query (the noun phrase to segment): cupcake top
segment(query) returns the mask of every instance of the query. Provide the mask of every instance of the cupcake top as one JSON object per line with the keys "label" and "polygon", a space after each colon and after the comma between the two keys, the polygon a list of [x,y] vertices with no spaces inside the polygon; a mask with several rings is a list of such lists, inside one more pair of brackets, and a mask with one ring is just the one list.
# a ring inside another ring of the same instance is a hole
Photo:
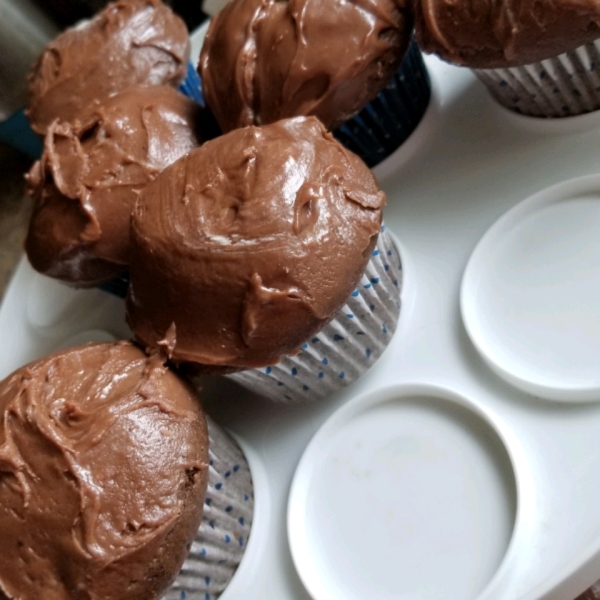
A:
{"label": "cupcake top", "polygon": [[351,2],[332,0],[233,0],[214,18],[208,31],[201,55],[199,68],[206,100],[223,131],[254,124],[263,125],[287,117],[315,114],[328,128],[333,128],[352,117],[378,94],[397,69],[408,47],[412,30],[412,21],[405,0],[359,0]]}
{"label": "cupcake top", "polygon": [[36,201],[26,242],[26,250],[32,266],[40,272],[78,286],[95,285],[123,273],[128,262],[130,215],[139,191],[165,168],[200,143],[196,133],[202,109],[191,100],[167,86],[134,86],[102,102],[96,102],[83,111],[73,123],[53,123],[47,133],[43,156],[32,168],[28,176],[29,190]]}
{"label": "cupcake top", "polygon": [[526,65],[554,57],[600,38],[600,4],[594,0],[545,0],[526,2],[515,0],[503,0],[499,2],[488,0],[469,0],[458,2],[450,0],[414,0],[417,40],[425,52],[435,52],[449,62],[479,69],[512,67]]}
{"label": "cupcake top", "polygon": [[149,600],[159,598],[177,574],[201,520],[202,506],[208,475],[208,436],[204,415],[193,389],[165,367],[156,355],[150,358],[129,342],[95,344],[56,353],[21,368],[0,383],[0,532],[0,594],[14,599],[34,598],[108,600]]}
{"label": "cupcake top", "polygon": [[330,321],[351,294],[371,255],[380,227],[385,196],[365,163],[334,140],[317,119],[300,117],[261,127],[239,128],[198,148],[164,171],[140,196],[132,218],[131,286],[127,303],[128,321],[139,341],[152,349],[162,345],[174,361],[226,367],[256,367],[276,363],[282,356],[297,353],[303,343]]}
{"label": "cupcake top", "polygon": [[46,47],[36,63],[30,76],[28,116],[33,130],[43,135],[54,120],[69,121],[92,101],[112,95],[134,84],[165,84],[176,85],[185,77],[190,50],[188,33],[184,22],[159,0],[120,0],[109,5],[93,19],[65,31]]}

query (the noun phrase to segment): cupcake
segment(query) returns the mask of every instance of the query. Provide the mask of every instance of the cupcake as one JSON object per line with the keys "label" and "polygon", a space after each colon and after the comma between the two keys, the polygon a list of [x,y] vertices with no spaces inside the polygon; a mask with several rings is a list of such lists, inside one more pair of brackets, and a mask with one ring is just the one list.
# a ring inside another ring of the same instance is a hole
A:
{"label": "cupcake", "polygon": [[134,86],[101,102],[94,102],[71,123],[55,121],[46,135],[44,153],[27,176],[30,193],[36,201],[26,241],[26,251],[32,266],[39,272],[78,287],[94,286],[125,273],[128,264],[130,215],[138,193],[166,167],[198,145],[201,108],[169,86]]}
{"label": "cupcake", "polygon": [[600,67],[600,5],[590,0],[575,3],[563,0],[556,2],[509,2],[491,3],[486,0],[477,0],[466,3],[449,2],[445,0],[415,0],[417,40],[425,52],[435,52],[443,59],[455,64],[471,67],[495,99],[503,106],[512,111],[535,117],[557,118],[577,115],[600,109],[600,79],[596,69]]}
{"label": "cupcake", "polygon": [[62,33],[43,50],[30,75],[28,113],[31,127],[39,134],[44,136],[55,119],[68,123],[92,102],[111,96],[135,84],[162,85],[179,85],[186,75],[190,54],[189,36],[184,22],[159,0],[119,0],[108,6],[94,18]]}
{"label": "cupcake", "polygon": [[413,21],[407,3],[399,0],[377,0],[366,3],[338,2],[334,0],[232,0],[212,21],[203,46],[199,67],[206,101],[224,132],[250,125],[264,125],[287,117],[315,115],[350,148],[371,166],[380,162],[408,138],[424,114],[430,95],[428,76],[416,45],[406,54],[411,40]]}
{"label": "cupcake", "polygon": [[[235,130],[203,145],[172,165],[141,193],[132,217],[131,282],[127,303],[127,319],[138,341],[149,349],[163,348],[174,363],[194,366],[199,372],[234,373],[237,380],[270,397],[282,400],[320,398],[350,383],[367,370],[385,348],[395,328],[399,312],[400,265],[396,251],[386,232],[380,235],[384,195],[365,163],[338,143],[315,117],[298,117],[257,128],[252,126]],[[313,372],[315,360],[321,367]]]}
{"label": "cupcake", "polygon": [[[221,576],[223,568],[196,555],[193,548],[201,542],[229,557],[229,545],[215,534],[201,539],[203,512],[212,511],[211,519],[228,528],[239,511],[249,520],[247,525],[236,524],[227,534],[245,540],[252,512],[234,500],[244,494],[251,496],[247,467],[232,441],[207,423],[194,389],[163,365],[158,356],[148,357],[130,342],[94,344],[53,354],[17,370],[0,384],[0,454],[0,527],[3,537],[0,546],[0,597],[21,600],[33,598],[108,600],[156,600],[166,592],[170,598],[173,583],[184,560],[203,564],[206,574],[200,587],[192,591],[211,598],[205,579]],[[233,458],[238,469],[226,491],[214,481],[211,455],[224,464]],[[247,486],[243,493],[236,483]]]}

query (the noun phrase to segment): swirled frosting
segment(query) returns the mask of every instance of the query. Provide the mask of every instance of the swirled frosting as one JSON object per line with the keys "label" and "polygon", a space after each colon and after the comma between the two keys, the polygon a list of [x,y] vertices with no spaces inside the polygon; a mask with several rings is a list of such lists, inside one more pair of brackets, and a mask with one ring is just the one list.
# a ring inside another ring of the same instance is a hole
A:
{"label": "swirled frosting", "polygon": [[162,594],[178,572],[200,522],[208,474],[208,436],[205,418],[194,390],[164,366],[158,356],[149,357],[129,342],[94,344],[53,354],[19,369],[0,383],[0,595],[13,600],[154,600]]}
{"label": "swirled frosting", "polygon": [[502,68],[530,64],[554,57],[600,38],[600,4],[593,0],[538,0],[534,1],[510,0],[415,0],[415,17],[418,42],[426,52],[435,52],[449,62],[474,68]]}
{"label": "swirled frosting", "polygon": [[354,115],[378,94],[397,69],[407,49],[412,31],[412,21],[405,0],[357,0],[341,2],[334,0],[233,0],[212,21],[202,50],[199,68],[207,103],[224,131],[253,124],[262,125],[287,117],[315,114],[328,128],[334,128]]}
{"label": "swirled frosting", "polygon": [[131,288],[127,302],[128,321],[139,341],[151,348],[162,346],[174,361],[226,367],[254,367],[276,363],[282,356],[297,353],[302,343],[332,319],[353,290],[371,256],[380,227],[385,196],[365,163],[335,141],[315,117],[300,117],[265,126],[238,129],[204,144],[167,169],[141,193],[132,218]]}
{"label": "swirled frosting", "polygon": [[44,155],[32,168],[28,176],[29,190],[36,201],[26,242],[27,253],[32,266],[40,272],[78,286],[95,285],[123,273],[128,262],[130,215],[139,191],[165,168],[199,144],[197,132],[202,109],[194,102],[167,86],[134,86],[100,103],[94,103],[72,123],[53,123],[46,136]]}
{"label": "swirled frosting", "polygon": [[93,19],[62,33],[43,50],[30,75],[28,116],[33,129],[43,136],[55,119],[68,122],[92,101],[110,96],[135,84],[165,84],[176,85],[185,77],[190,50],[188,33],[184,22],[159,0],[119,0],[109,5]]}

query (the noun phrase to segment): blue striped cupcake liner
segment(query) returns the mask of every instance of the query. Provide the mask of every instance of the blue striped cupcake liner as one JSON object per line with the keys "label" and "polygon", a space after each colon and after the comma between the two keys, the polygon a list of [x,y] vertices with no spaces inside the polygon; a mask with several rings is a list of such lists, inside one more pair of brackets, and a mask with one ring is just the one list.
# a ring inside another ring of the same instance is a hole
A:
{"label": "blue striped cupcake liner", "polygon": [[398,251],[391,237],[382,226],[377,245],[358,286],[336,317],[317,335],[305,343],[297,356],[285,358],[272,367],[243,371],[226,376],[255,392],[275,401],[286,402],[296,402],[322,399],[357,380],[377,361],[389,343],[396,329],[400,312],[400,296],[402,284],[402,266]]}
{"label": "blue striped cupcake liner", "polygon": [[209,478],[207,491],[205,496],[202,521],[185,562],[174,583],[165,595],[162,600],[215,600],[227,587],[242,559],[249,539],[253,517],[253,489],[251,473],[247,461],[236,443],[208,418],[209,438]]}
{"label": "blue striped cupcake liner", "polygon": [[398,71],[380,94],[354,117],[334,131],[334,136],[347,148],[362,158],[369,167],[374,167],[390,155],[406,141],[419,124],[427,109],[431,96],[431,83],[421,52],[417,44],[413,41]]}
{"label": "blue striped cupcake liner", "polygon": [[180,85],[178,89],[181,93],[194,100],[201,105],[205,107],[205,102],[202,90],[202,82],[193,63],[189,62],[186,77]]}
{"label": "blue striped cupcake liner", "polygon": [[600,40],[599,40],[553,58],[525,66],[502,69],[483,69],[474,71],[496,101],[509,110],[532,117],[553,118],[569,117],[587,113],[600,109]]}

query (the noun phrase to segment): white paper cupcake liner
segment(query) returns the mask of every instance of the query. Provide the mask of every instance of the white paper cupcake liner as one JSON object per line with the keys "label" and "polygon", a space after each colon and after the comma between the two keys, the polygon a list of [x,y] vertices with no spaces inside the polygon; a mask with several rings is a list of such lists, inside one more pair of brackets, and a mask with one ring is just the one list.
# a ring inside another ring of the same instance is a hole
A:
{"label": "white paper cupcake liner", "polygon": [[551,59],[525,66],[502,69],[490,69],[474,70],[475,74],[486,86],[494,98],[503,106],[515,112],[530,116],[552,118],[568,117],[594,111],[600,108],[600,39],[595,42],[585,45]]}
{"label": "white paper cupcake liner", "polygon": [[223,592],[232,578],[241,560],[247,545],[253,518],[253,486],[249,466],[243,454],[234,441],[208,418],[209,434],[209,451],[210,461],[208,486],[205,498],[202,522],[187,558],[175,582],[162,600],[214,600]]}
{"label": "white paper cupcake liner", "polygon": [[254,391],[275,401],[290,402],[321,399],[357,380],[362,375],[377,361],[391,340],[399,319],[402,278],[402,268],[399,254],[391,237],[383,225],[376,247],[358,286],[336,317],[317,335],[303,345],[301,353],[294,357],[287,357],[272,367],[244,371],[227,376]]}

